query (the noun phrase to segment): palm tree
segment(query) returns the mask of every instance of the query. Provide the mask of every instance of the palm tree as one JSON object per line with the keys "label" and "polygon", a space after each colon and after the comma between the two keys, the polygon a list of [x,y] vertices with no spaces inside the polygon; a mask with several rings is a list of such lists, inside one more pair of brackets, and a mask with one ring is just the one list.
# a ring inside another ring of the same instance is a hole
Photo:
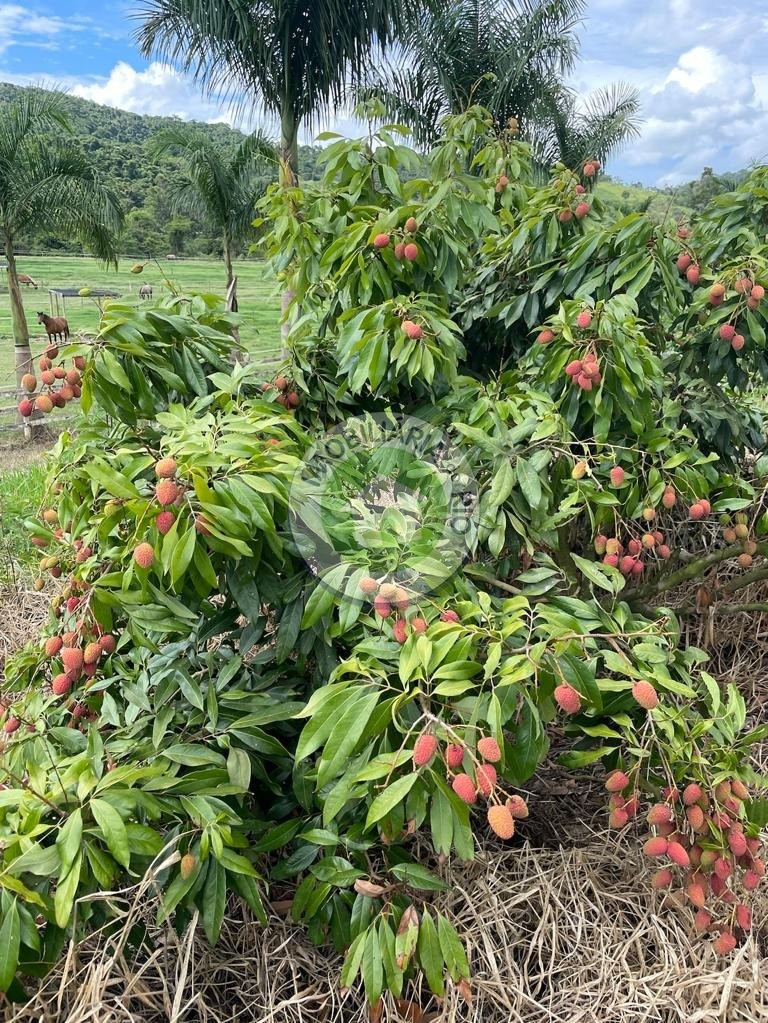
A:
{"label": "palm tree", "polygon": [[624,85],[602,89],[588,100],[583,112],[576,111],[576,96],[561,83],[573,67],[579,49],[575,32],[584,12],[584,0],[447,0],[438,12],[423,12],[396,68],[370,79],[362,94],[383,100],[388,116],[412,127],[417,144],[429,146],[437,139],[441,118],[476,103],[488,108],[501,126],[516,117],[522,136],[531,142],[536,159],[547,167],[560,160],[572,167],[590,156],[603,160],[627,137],[637,133],[638,94]]}
{"label": "palm tree", "polygon": [[362,78],[374,49],[384,50],[410,26],[416,13],[437,0],[145,0],[138,16],[144,21],[137,35],[142,52],[176,63],[202,83],[208,92],[257,100],[265,111],[280,120],[281,183],[288,185],[296,182],[298,171],[298,138],[300,127],[343,101],[349,87]]}
{"label": "palm tree", "polygon": [[199,214],[221,235],[228,290],[234,278],[232,257],[245,239],[253,221],[256,203],[263,190],[264,182],[259,172],[263,172],[268,164],[277,162],[277,151],[259,132],[246,137],[233,151],[225,151],[200,132],[183,126],[158,131],[148,142],[148,151],[151,156],[157,156],[169,150],[180,151],[185,164],[185,173],[173,181],[173,199],[176,209]]}
{"label": "palm tree", "polygon": [[530,139],[534,156],[540,167],[547,170],[559,161],[572,168],[579,166],[587,159],[596,158],[603,162],[629,139],[639,135],[639,97],[636,89],[622,82],[594,91],[580,106],[576,95],[564,86],[554,89],[538,109],[530,130]]}
{"label": "palm tree", "polygon": [[97,172],[83,153],[63,143],[60,136],[70,129],[62,105],[62,94],[53,92],[25,91],[0,109],[0,234],[3,240],[11,305],[18,381],[31,367],[29,331],[24,309],[15,256],[15,243],[27,230],[45,228],[67,237],[76,237],[100,259],[117,265],[117,237],[124,221],[116,194],[102,183]]}
{"label": "palm tree", "polygon": [[578,51],[574,31],[583,13],[584,0],[446,0],[437,11],[423,11],[395,69],[370,78],[364,93],[383,100],[389,116],[411,127],[418,144],[429,147],[438,137],[441,117],[460,112],[475,102],[489,109],[501,124],[515,116],[524,131],[534,109],[572,68]]}

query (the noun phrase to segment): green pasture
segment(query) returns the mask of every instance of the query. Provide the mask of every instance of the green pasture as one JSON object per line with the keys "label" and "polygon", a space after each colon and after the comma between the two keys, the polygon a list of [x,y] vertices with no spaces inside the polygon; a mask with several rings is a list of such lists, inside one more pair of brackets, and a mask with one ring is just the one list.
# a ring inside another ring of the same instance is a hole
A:
{"label": "green pasture", "polygon": [[[30,275],[38,285],[38,289],[22,287],[31,335],[33,355],[37,356],[46,345],[43,329],[37,322],[36,311],[51,312],[49,288],[109,288],[139,302],[138,290],[144,282],[152,285],[155,299],[169,292],[164,277],[183,292],[210,292],[224,294],[226,277],[223,263],[217,260],[189,259],[146,264],[142,274],[131,274],[134,259],[121,260],[118,270],[106,269],[94,259],[68,256],[18,256],[18,273]],[[268,277],[265,264],[256,260],[242,260],[236,264],[239,306],[243,321],[241,332],[242,341],[253,356],[275,354],[279,348],[279,325],[280,303],[274,280]],[[5,271],[0,271],[0,389],[14,386],[12,324]],[[96,332],[99,320],[99,306],[93,298],[66,298],[66,316],[73,333],[79,330]]]}

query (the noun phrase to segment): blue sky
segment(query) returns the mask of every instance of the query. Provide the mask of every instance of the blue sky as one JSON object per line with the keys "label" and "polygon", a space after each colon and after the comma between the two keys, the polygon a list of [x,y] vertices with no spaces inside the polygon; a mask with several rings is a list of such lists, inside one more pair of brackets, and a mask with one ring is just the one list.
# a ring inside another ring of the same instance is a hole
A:
{"label": "blue sky", "polygon": [[[644,121],[641,138],[612,160],[608,171],[624,180],[663,185],[696,178],[706,165],[720,172],[768,161],[768,0],[756,0],[750,5],[723,4],[721,0],[590,0],[581,36],[581,57],[571,83],[582,93],[615,81],[629,82],[641,89]],[[209,121],[228,119],[225,112],[171,68],[141,59],[132,40],[131,4],[106,0],[97,6],[85,0],[0,0],[0,80],[20,83],[41,82],[56,83],[85,98],[140,113],[169,114]]]}

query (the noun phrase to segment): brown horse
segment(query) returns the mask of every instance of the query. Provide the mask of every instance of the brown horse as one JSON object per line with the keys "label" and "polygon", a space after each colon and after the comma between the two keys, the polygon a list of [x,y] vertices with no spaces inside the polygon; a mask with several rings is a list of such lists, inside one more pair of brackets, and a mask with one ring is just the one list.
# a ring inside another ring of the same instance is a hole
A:
{"label": "brown horse", "polygon": [[63,317],[52,317],[42,312],[38,312],[37,317],[37,322],[44,325],[48,338],[49,342],[66,342],[69,337],[69,329],[67,320]]}

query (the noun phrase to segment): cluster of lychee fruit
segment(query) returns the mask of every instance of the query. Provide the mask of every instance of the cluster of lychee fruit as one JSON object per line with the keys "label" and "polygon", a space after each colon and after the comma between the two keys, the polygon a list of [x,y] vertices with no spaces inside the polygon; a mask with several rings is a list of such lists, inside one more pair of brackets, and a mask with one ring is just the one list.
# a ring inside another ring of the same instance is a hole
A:
{"label": "cluster of lychee fruit", "polygon": [[599,361],[595,352],[589,349],[582,359],[572,360],[565,368],[565,374],[572,382],[576,386],[582,390],[589,391],[600,384],[602,377]]}
{"label": "cluster of lychee fruit", "polygon": [[[667,861],[654,875],[652,884],[658,890],[677,889],[671,897],[679,907],[690,905],[695,911],[694,923],[698,932],[717,934],[713,942],[715,952],[723,956],[733,951],[741,937],[751,929],[752,913],[739,891],[754,892],[766,872],[759,839],[747,836],[742,819],[744,801],[749,798],[748,789],[739,778],[723,780],[709,790],[697,782],[690,782],[681,791],[671,786],[663,790],[660,801],[650,807],[646,817],[652,833],[643,846],[645,855],[652,859]],[[621,829],[637,814],[639,803],[627,774],[617,769],[608,778],[604,786],[610,794],[610,824]]]}
{"label": "cluster of lychee fruit", "polygon": [[728,544],[743,543],[744,551],[738,556],[737,561],[740,567],[746,569],[750,568],[753,564],[754,556],[757,551],[757,545],[750,535],[749,520],[747,515],[743,513],[736,513],[733,518],[725,513],[720,519],[723,540]]}
{"label": "cluster of lychee fruit", "polygon": [[86,361],[83,356],[74,356],[71,368],[66,369],[64,365],[54,365],[53,360],[58,357],[59,351],[57,346],[51,345],[39,360],[40,380],[31,372],[25,373],[21,380],[21,386],[27,394],[18,404],[19,415],[26,419],[36,411],[47,414],[55,408],[64,408],[67,403],[81,397],[81,372],[85,369]]}
{"label": "cluster of lychee fruit", "polygon": [[455,742],[448,742],[443,749],[433,732],[424,732],[418,737],[413,750],[413,767],[419,769],[431,764],[438,756],[444,766],[453,791],[467,805],[475,805],[479,797],[488,799],[487,818],[489,825],[496,835],[505,840],[512,838],[515,832],[515,821],[528,818],[529,810],[526,801],[519,795],[508,795],[501,790],[498,784],[498,771],[494,765],[502,760],[502,752],[496,739],[489,736],[481,737],[477,742],[476,753],[465,745]]}
{"label": "cluster of lychee fruit", "polygon": [[[420,254],[420,248],[414,239],[419,229],[419,225],[415,217],[409,217],[405,223],[403,233],[397,236],[397,240],[394,245],[394,255],[397,260],[412,263],[416,261]],[[380,232],[373,238],[373,247],[377,250],[382,250],[388,248],[392,242],[392,234],[385,232]]]}
{"label": "cluster of lychee fruit", "polygon": [[[381,582],[370,576],[364,576],[358,585],[362,593],[372,601],[375,614],[382,619],[390,619],[394,614],[393,629],[393,636],[398,643],[403,644],[412,633],[423,634],[429,630],[429,624],[413,605],[412,595],[403,587],[395,583],[386,581]],[[445,609],[440,616],[440,621],[454,623],[459,621],[459,615],[453,609]],[[415,616],[409,616],[409,609],[416,612]]]}
{"label": "cluster of lychee fruit", "polygon": [[[737,278],[733,283],[733,287],[749,311],[756,311],[765,295],[765,289],[760,285],[753,282],[751,277],[745,275]],[[718,339],[728,345],[736,352],[741,351],[746,343],[743,335],[737,332],[737,324],[739,316],[743,309],[740,302],[730,321],[721,325],[718,332]],[[727,296],[727,286],[720,282],[715,282],[709,292],[709,303],[716,307],[722,305]]]}
{"label": "cluster of lychee fruit", "polygon": [[594,549],[596,554],[602,557],[603,564],[619,569],[626,576],[639,576],[643,574],[646,563],[645,559],[654,558],[661,561],[669,560],[673,552],[665,541],[665,535],[659,530],[648,530],[639,537],[631,537],[624,543],[616,537],[609,537],[599,533],[594,540]]}
{"label": "cluster of lychee fruit", "polygon": [[298,408],[301,403],[300,395],[291,385],[287,377],[281,374],[276,378],[272,384],[268,383],[264,383],[261,388],[262,392],[269,391],[272,387],[276,389],[278,393],[274,400],[280,405],[289,410]]}

